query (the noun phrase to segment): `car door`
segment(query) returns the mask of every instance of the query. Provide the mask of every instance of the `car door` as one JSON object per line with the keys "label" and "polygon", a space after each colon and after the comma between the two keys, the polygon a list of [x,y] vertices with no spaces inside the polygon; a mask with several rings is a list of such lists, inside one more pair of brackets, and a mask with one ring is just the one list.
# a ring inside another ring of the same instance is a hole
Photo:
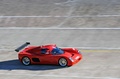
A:
{"label": "car door", "polygon": [[52,57],[52,56],[49,51],[48,49],[42,49],[41,48],[39,57],[40,63],[41,64],[53,64],[51,62],[53,58]]}

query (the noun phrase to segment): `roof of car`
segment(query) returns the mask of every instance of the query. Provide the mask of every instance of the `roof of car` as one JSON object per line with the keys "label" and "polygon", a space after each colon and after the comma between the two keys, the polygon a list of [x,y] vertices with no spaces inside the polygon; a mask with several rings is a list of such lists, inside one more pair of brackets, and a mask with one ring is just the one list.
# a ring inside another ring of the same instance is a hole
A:
{"label": "roof of car", "polygon": [[56,47],[56,44],[51,44],[47,45],[42,45],[41,48],[44,49],[50,49],[48,50],[52,51],[52,49]]}

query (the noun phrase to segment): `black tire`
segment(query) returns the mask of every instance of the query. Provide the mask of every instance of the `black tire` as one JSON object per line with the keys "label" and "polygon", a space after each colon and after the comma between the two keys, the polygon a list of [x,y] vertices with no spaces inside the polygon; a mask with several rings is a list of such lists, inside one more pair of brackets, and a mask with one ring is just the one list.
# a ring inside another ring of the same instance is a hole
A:
{"label": "black tire", "polygon": [[60,66],[65,67],[66,67],[68,63],[66,59],[64,58],[60,58],[58,62]]}
{"label": "black tire", "polygon": [[23,57],[22,60],[22,64],[26,66],[30,65],[31,63],[30,59],[28,58],[30,57]]}

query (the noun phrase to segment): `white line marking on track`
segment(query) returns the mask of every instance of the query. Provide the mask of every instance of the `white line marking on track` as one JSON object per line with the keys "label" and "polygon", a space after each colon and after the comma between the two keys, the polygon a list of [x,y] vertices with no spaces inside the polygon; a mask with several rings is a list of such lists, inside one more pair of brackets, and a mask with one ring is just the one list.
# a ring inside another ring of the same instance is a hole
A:
{"label": "white line marking on track", "polygon": [[20,30],[18,29],[27,30],[120,30],[120,28],[52,28],[54,27],[49,28],[45,28],[33,27],[28,27],[30,28],[26,27],[0,27],[0,30]]}
{"label": "white line marking on track", "polygon": [[15,74],[7,73],[0,73],[0,75],[4,75],[17,76],[35,76],[48,77],[53,77],[66,78],[84,78],[95,79],[93,78],[98,79],[120,79],[120,78],[106,77],[98,77],[84,76],[67,76],[63,75],[65,76],[61,75],[43,75],[29,74],[22,74],[16,73],[18,74],[13,73]]}

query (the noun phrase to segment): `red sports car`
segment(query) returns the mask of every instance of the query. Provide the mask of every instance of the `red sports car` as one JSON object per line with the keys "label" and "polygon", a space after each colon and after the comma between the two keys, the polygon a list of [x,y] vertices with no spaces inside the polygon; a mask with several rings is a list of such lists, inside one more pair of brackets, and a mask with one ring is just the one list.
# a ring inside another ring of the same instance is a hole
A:
{"label": "red sports car", "polygon": [[[63,67],[67,66],[71,66],[78,62],[82,59],[82,55],[81,54],[77,49],[73,48],[59,48],[54,44],[47,45],[37,46],[31,46],[25,47],[31,43],[27,42],[26,43],[16,49],[15,51],[19,52],[18,57],[21,63],[25,65],[36,64],[50,64],[59,65]],[[22,48],[26,47],[25,49]],[[22,51],[19,50],[23,49]]]}

